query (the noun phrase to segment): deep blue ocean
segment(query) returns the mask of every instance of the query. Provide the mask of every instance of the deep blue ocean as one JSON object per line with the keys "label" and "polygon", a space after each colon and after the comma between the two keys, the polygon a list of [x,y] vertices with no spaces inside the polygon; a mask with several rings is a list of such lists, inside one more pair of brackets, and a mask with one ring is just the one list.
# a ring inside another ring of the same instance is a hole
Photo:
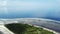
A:
{"label": "deep blue ocean", "polygon": [[0,18],[4,19],[8,19],[19,18],[43,18],[55,20],[60,21],[60,18],[57,18],[49,16],[48,15],[44,17],[38,16],[33,16],[33,14],[23,14],[17,13],[19,14],[13,13],[15,14],[10,13],[12,14],[0,14]]}

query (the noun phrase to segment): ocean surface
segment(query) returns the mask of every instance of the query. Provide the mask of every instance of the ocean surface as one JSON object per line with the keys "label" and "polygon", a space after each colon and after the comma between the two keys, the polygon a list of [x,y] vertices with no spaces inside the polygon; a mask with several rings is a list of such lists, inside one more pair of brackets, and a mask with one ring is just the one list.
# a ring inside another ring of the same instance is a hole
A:
{"label": "ocean surface", "polygon": [[20,18],[40,18],[49,19],[53,20],[60,21],[60,18],[56,18],[48,17],[37,17],[25,16],[1,16],[0,18],[3,19],[9,19]]}

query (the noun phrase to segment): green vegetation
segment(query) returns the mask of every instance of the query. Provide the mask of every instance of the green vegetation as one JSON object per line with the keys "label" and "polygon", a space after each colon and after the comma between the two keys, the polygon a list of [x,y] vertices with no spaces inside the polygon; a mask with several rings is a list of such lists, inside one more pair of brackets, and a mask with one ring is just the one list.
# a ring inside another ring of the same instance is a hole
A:
{"label": "green vegetation", "polygon": [[11,24],[6,24],[5,26],[9,29],[16,34],[53,34],[55,33],[45,30],[44,29],[39,27],[39,28],[32,26],[31,26],[27,24],[24,24],[15,23]]}

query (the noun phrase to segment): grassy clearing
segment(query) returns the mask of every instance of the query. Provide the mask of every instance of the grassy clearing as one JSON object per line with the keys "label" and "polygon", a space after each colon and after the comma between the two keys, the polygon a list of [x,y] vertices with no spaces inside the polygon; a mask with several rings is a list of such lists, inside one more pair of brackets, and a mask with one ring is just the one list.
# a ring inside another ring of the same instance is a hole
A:
{"label": "grassy clearing", "polygon": [[15,23],[11,24],[6,24],[5,26],[10,30],[16,34],[53,34],[55,33],[45,30],[44,29],[39,27],[39,28],[32,26],[31,26],[27,24],[24,24]]}

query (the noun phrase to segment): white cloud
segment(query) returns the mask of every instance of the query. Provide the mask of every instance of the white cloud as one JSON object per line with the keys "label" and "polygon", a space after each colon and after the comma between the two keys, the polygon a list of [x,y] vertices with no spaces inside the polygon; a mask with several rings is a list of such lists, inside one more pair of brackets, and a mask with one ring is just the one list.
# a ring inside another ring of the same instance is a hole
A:
{"label": "white cloud", "polygon": [[34,10],[41,9],[39,10],[43,9],[47,9],[52,8],[53,4],[52,3],[48,3],[38,2],[30,2],[18,1],[10,1],[8,4],[9,8],[13,9],[11,8],[18,10]]}
{"label": "white cloud", "polygon": [[5,6],[4,9],[7,14],[8,12],[6,6],[8,6],[8,10],[12,10],[19,11],[24,11],[28,10],[26,11],[31,10],[41,10],[39,11],[43,10],[47,10],[55,7],[53,7],[54,5],[54,3],[51,3],[47,2],[49,3],[45,2],[38,2],[34,1],[36,2],[32,2],[20,1],[8,1],[8,4],[7,1],[2,1],[1,3],[0,1],[0,5]]}
{"label": "white cloud", "polygon": [[0,6],[6,6],[7,5],[7,1],[0,1]]}
{"label": "white cloud", "polygon": [[3,1],[2,5],[5,6],[7,6],[7,1]]}
{"label": "white cloud", "polygon": [[0,1],[0,12],[6,13],[7,14],[8,13],[7,8],[7,1]]}

